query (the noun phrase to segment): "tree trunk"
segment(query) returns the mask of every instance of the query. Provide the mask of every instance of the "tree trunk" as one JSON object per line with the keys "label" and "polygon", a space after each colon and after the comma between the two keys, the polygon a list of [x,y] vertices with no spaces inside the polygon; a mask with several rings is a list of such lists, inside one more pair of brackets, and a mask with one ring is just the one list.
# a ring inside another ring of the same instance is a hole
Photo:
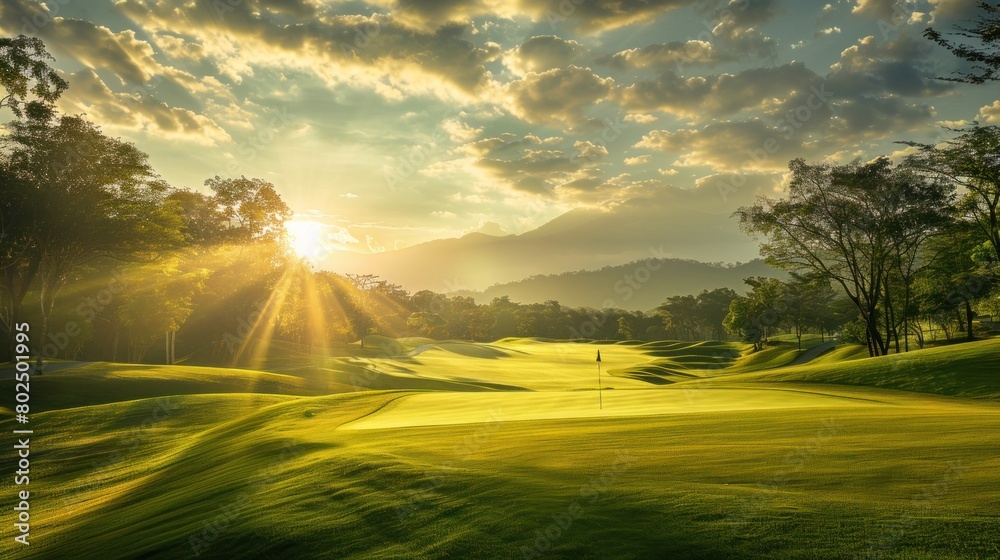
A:
{"label": "tree trunk", "polygon": [[117,321],[115,321],[112,341],[112,349],[111,362],[118,362],[118,353],[120,342],[120,332],[121,328]]}
{"label": "tree trunk", "polygon": [[144,358],[146,353],[148,350],[151,343],[144,343],[140,348],[137,344],[136,351],[135,363],[141,363]]}
{"label": "tree trunk", "polygon": [[132,327],[129,328],[129,333],[127,337],[126,348],[126,363],[134,363],[133,359],[134,355],[134,340],[132,334]]}
{"label": "tree trunk", "polygon": [[973,312],[970,301],[966,298],[965,303],[966,316],[967,330],[967,338],[971,341],[975,339],[973,328]]}
{"label": "tree trunk", "polygon": [[55,302],[55,295],[53,289],[43,277],[40,293],[40,304],[42,320],[41,335],[39,340],[38,353],[36,364],[36,370],[37,374],[41,374],[43,370],[43,358],[44,350],[48,336],[49,318]]}
{"label": "tree trunk", "polygon": [[[896,355],[900,353],[900,343],[898,326],[896,320],[895,309],[893,305],[889,304],[888,306],[889,310],[889,329],[892,334],[892,339],[887,339],[887,343],[894,341],[895,351]],[[887,297],[887,303],[890,301]]]}
{"label": "tree trunk", "polygon": [[871,357],[881,356],[886,354],[886,348],[884,339],[882,337],[877,324],[877,315],[873,313],[869,317],[867,321],[867,336],[869,343],[869,351]]}
{"label": "tree trunk", "polygon": [[35,369],[35,375],[43,375],[43,356],[45,344],[45,340],[47,336],[48,326],[48,315],[43,312],[42,318],[41,335],[38,344],[38,352]]}
{"label": "tree trunk", "polygon": [[0,346],[0,363],[13,362],[15,353],[15,341],[13,325],[18,324],[12,319],[9,326],[5,325],[3,330],[4,336],[4,342]]}
{"label": "tree trunk", "polygon": [[909,347],[910,323],[909,319],[910,301],[911,297],[910,294],[911,290],[909,280],[904,283],[904,306],[903,315],[904,337],[904,348],[906,352],[909,352]]}
{"label": "tree trunk", "polygon": [[886,291],[886,295],[884,299],[884,318],[886,330],[885,342],[885,346],[883,350],[883,356],[888,354],[889,345],[895,343],[895,349],[897,354],[900,352],[898,332],[895,327],[895,310],[889,292],[889,284],[887,280],[884,284],[884,288]]}
{"label": "tree trunk", "polygon": [[36,256],[31,259],[23,273],[19,275],[16,265],[8,265],[4,271],[4,291],[10,299],[10,308],[9,321],[5,329],[5,342],[1,345],[4,349],[0,353],[9,352],[9,355],[0,355],[0,362],[13,361],[15,340],[14,333],[14,325],[18,323],[20,318],[22,305],[31,284],[36,276],[40,266],[41,258]]}
{"label": "tree trunk", "polygon": [[[43,366],[42,361],[44,349],[48,336],[49,318],[53,310],[59,293],[65,280],[59,269],[53,270],[47,270],[40,266],[39,268],[41,281],[39,298],[42,317],[42,335],[40,340],[39,353],[37,360],[36,371],[41,372]],[[56,346],[57,352],[61,349]]]}

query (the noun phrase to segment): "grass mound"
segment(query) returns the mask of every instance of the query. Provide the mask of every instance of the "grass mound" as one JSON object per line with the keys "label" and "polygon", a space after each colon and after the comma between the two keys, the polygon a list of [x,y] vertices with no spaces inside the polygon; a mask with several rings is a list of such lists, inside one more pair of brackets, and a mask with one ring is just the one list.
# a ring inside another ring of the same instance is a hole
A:
{"label": "grass mound", "polygon": [[[174,366],[98,363],[69,367],[39,376],[34,376],[31,381],[32,411],[42,411],[110,403],[163,396],[222,393],[246,393],[296,395],[300,396],[325,394],[338,390],[335,385],[319,379],[308,379],[289,375],[231,368],[217,368],[181,365]],[[0,391],[13,394],[14,382],[12,378],[0,379]]]}
{"label": "grass mound", "polygon": [[656,385],[664,385],[712,375],[733,365],[740,356],[741,345],[716,341],[700,342],[660,341],[639,344],[636,348],[654,359],[650,361],[633,365],[629,367],[608,370],[609,374],[616,377],[633,379]]}
{"label": "grass mound", "polygon": [[859,359],[856,351],[849,354],[850,360],[837,361],[837,354],[812,364],[742,374],[728,379],[747,381],[771,381],[839,384],[881,388],[992,400],[1000,400],[1000,339],[991,339],[964,344],[932,348],[909,353],[872,358]]}

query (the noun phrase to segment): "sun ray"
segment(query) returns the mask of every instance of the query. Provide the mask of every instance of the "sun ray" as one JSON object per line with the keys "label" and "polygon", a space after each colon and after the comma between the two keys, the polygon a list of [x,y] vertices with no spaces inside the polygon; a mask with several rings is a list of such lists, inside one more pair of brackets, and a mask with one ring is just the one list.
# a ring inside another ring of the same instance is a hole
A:
{"label": "sun ray", "polygon": [[[310,350],[314,354],[318,351],[320,356],[325,360],[329,355],[328,336],[326,319],[318,286],[313,275],[304,269],[303,277],[305,298],[307,303],[307,329],[306,336],[308,337]],[[319,341],[318,348],[313,345]]]}
{"label": "sun ray", "polygon": [[285,270],[283,274],[272,291],[259,316],[249,331],[248,335],[244,338],[234,358],[234,366],[240,365],[243,360],[244,355],[249,354],[246,366],[252,369],[258,369],[268,351],[275,327],[275,320],[283,304],[291,282],[292,272],[290,268]]}

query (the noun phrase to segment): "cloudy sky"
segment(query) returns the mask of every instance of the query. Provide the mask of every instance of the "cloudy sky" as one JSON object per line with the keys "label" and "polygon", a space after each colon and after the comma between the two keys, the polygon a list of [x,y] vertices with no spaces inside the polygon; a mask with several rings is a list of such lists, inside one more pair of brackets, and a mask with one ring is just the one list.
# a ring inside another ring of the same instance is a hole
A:
{"label": "cloudy sky", "polygon": [[[208,176],[255,176],[271,181],[296,213],[298,225],[334,248],[365,252],[397,249],[430,239],[457,236],[493,221],[509,232],[522,233],[577,207],[611,210],[639,200],[662,206],[667,220],[677,199],[722,219],[757,194],[776,194],[790,158],[849,160],[899,152],[898,140],[929,140],[950,134],[941,127],[968,121],[1000,122],[1000,104],[995,86],[963,86],[933,79],[961,68],[956,60],[920,35],[930,23],[943,30],[975,13],[975,0],[835,0],[830,3],[771,0],[402,0],[253,0],[3,0],[0,27],[5,35],[24,33],[43,38],[71,85],[59,104],[66,113],[85,113],[108,133],[134,141],[171,184],[200,189]],[[703,260],[732,260],[734,252],[721,250]],[[752,243],[736,254],[754,257]]]}

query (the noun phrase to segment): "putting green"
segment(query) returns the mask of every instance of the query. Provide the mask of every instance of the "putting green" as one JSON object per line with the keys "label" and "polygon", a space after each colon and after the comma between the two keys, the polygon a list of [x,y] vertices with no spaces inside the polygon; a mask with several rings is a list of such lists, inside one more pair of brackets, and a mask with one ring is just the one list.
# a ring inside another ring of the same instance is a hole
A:
{"label": "putting green", "polygon": [[604,391],[600,398],[597,391],[482,393],[418,393],[399,397],[377,411],[339,428],[355,430],[533,420],[552,420],[578,418],[638,416],[798,408],[833,408],[883,406],[883,402],[818,392],[762,388],[746,389],[695,388],[679,387],[675,389],[621,390]]}
{"label": "putting green", "polygon": [[[608,367],[626,367],[649,362],[651,357],[636,347],[614,346],[610,348],[587,344],[534,342],[520,345],[504,344],[479,345],[454,343],[422,348],[413,357],[411,366],[419,377],[461,382],[479,382],[484,381],[534,390],[563,390],[597,386],[597,373],[596,352],[601,349],[605,372]],[[614,379],[615,387],[645,387],[647,383],[629,379]]]}
{"label": "putting green", "polygon": [[[556,391],[597,388],[598,365],[596,361],[597,351],[601,351],[605,387],[612,386],[617,389],[651,387],[650,380],[629,374],[633,371],[656,364],[676,372],[687,371],[692,377],[720,370],[719,357],[738,355],[737,346],[723,343],[650,343],[644,344],[549,342],[531,339],[505,339],[491,344],[466,343],[453,341],[422,345],[409,351],[400,346],[390,348],[381,356],[366,358],[365,362],[375,373],[367,376],[374,388],[389,388],[379,386],[381,376],[387,374],[424,383],[431,380],[470,385],[487,383],[505,387],[541,391]],[[404,381],[391,388],[426,388],[422,386],[405,387]]]}

